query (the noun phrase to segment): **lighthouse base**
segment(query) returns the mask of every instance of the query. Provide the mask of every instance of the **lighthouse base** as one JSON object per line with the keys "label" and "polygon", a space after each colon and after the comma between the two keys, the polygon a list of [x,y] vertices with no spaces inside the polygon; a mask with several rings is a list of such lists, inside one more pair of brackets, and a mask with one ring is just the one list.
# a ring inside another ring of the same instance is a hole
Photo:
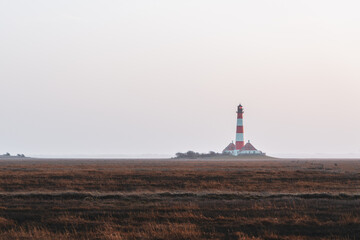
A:
{"label": "lighthouse base", "polygon": [[264,155],[266,154],[258,150],[234,150],[232,154],[232,155],[236,156],[241,155]]}
{"label": "lighthouse base", "polygon": [[235,156],[244,155],[267,155],[261,151],[258,150],[249,142],[243,146],[240,150],[237,150],[234,144],[232,143],[228,145],[228,147],[223,150],[223,153],[228,154]]}

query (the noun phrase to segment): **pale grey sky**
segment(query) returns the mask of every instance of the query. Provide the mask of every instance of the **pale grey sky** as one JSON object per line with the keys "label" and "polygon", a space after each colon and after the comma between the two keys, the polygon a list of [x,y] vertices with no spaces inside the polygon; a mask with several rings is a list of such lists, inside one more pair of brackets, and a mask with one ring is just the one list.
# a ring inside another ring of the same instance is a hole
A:
{"label": "pale grey sky", "polygon": [[201,0],[183,1],[98,1],[90,0],[36,1],[0,0],[0,152],[52,155],[99,154],[173,154],[179,151],[221,151],[235,136],[237,103],[243,103],[245,110],[245,140],[250,139],[255,146],[271,155],[292,154],[298,156],[320,153],[360,156],[360,1],[307,0],[303,1],[278,0],[218,1]]}

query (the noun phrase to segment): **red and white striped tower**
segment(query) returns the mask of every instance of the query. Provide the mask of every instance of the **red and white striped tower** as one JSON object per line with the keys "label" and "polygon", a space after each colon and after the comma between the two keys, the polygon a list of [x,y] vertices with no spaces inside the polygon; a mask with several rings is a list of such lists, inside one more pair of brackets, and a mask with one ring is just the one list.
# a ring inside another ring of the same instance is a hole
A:
{"label": "red and white striped tower", "polygon": [[244,113],[242,105],[241,104],[238,106],[237,113],[237,122],[236,139],[236,150],[240,150],[244,145],[244,136],[243,119],[243,113]]}

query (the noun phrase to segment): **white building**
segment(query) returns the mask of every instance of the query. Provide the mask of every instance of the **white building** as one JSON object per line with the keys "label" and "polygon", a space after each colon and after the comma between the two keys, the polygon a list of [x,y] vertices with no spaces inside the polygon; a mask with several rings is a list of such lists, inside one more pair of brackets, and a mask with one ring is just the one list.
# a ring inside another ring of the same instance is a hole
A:
{"label": "white building", "polygon": [[240,150],[236,150],[235,147],[234,143],[230,143],[223,151],[223,153],[225,153],[230,154],[235,156],[242,155],[264,155],[266,154],[261,151],[257,150],[250,142],[249,140]]}

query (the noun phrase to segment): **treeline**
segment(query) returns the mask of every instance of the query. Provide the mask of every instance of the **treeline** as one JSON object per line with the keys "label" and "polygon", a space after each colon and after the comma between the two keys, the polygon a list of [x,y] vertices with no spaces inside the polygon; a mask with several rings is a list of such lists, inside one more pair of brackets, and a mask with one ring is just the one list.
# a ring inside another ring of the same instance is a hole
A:
{"label": "treeline", "polygon": [[187,151],[189,152],[183,153],[179,152],[177,153],[175,158],[178,159],[191,159],[204,158],[220,156],[226,155],[228,154],[222,153],[217,153],[213,151],[211,151],[208,153],[202,153],[191,151]]}
{"label": "treeline", "polygon": [[0,156],[1,157],[13,157],[24,158],[27,157],[23,154],[11,155],[10,153],[6,153],[1,155]]}

